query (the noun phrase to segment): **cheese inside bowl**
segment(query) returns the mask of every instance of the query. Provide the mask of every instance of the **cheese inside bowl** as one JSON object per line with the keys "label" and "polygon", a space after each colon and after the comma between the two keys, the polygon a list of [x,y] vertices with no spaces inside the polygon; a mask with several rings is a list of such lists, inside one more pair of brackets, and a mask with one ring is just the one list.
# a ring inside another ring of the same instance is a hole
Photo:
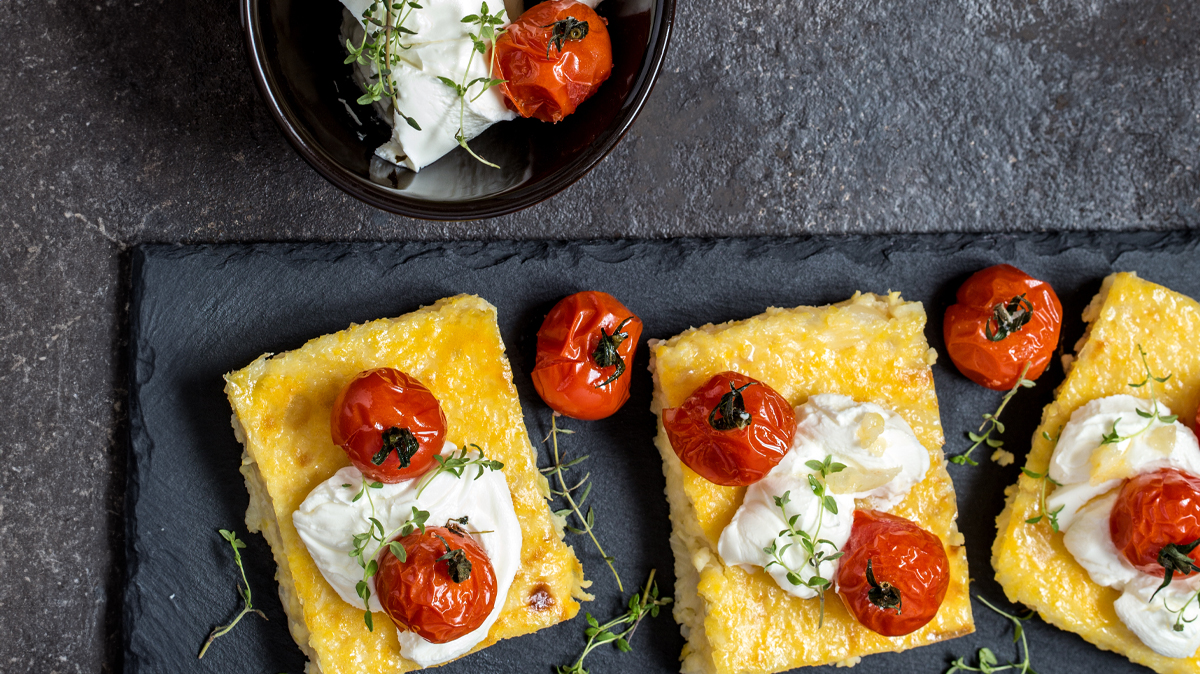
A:
{"label": "cheese inside bowl", "polygon": [[375,150],[391,138],[392,132],[369,105],[356,104],[361,92],[346,59],[345,42],[341,37],[344,6],[337,0],[297,3],[292,0],[241,0],[242,19],[251,65],[268,108],[295,149],[324,176],[346,192],[374,206],[407,216],[441,220],[456,220],[498,216],[536,204],[574,183],[611,151],[638,115],[661,67],[674,14],[675,0],[604,0],[596,10],[607,21],[613,49],[613,75],[576,112],[555,125],[522,118],[491,126],[470,144],[474,151],[502,167],[497,169],[481,164],[459,147],[415,173],[394,167],[375,156]]}

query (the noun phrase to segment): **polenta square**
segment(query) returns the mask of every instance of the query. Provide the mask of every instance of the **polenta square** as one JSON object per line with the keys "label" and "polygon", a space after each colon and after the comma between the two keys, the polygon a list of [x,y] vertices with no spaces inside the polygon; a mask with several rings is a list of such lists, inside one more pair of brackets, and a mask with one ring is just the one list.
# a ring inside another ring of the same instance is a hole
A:
{"label": "polenta square", "polygon": [[[956,499],[942,453],[943,436],[931,368],[936,356],[924,338],[925,314],[921,303],[905,302],[894,292],[886,297],[862,293],[834,306],[776,309],[746,320],[692,329],[668,340],[650,344],[655,390],[652,406],[660,421],[656,443],[663,458],[673,529],[671,543],[675,558],[676,585],[674,614],[688,642],[682,654],[683,673],[777,672],[803,666],[842,662],[852,665],[860,655],[904,650],[973,632],[965,549],[956,525]],[[931,622],[905,637],[882,637],[859,624],[831,592],[826,602],[823,628],[818,630],[819,600],[797,598],[784,591],[762,567],[750,572],[724,562],[718,552],[718,539],[741,505],[747,488],[716,486],[683,465],[673,450],[662,423],[662,410],[679,405],[712,375],[727,370],[741,372],[775,389],[794,407],[816,394],[835,393],[892,409],[907,422],[930,457],[930,470],[890,512],[914,521],[941,539],[949,562],[950,580],[943,604]]]}
{"label": "polenta square", "polygon": [[[1138,347],[1145,350],[1156,372],[1171,375],[1165,382],[1156,383],[1157,398],[1182,419],[1193,419],[1200,396],[1200,349],[1196,348],[1196,335],[1200,330],[1200,303],[1129,273],[1117,273],[1105,278],[1100,291],[1083,313],[1089,330],[1076,346],[1077,354],[1067,367],[1068,374],[1045,411],[1025,463],[1026,470],[1038,475],[1047,473],[1059,433],[1077,409],[1094,400],[1119,394],[1148,395],[1129,387],[1147,375]],[[1025,474],[1010,488],[1005,509],[998,518],[992,560],[997,579],[1010,599],[1035,609],[1047,622],[1076,633],[1102,649],[1115,651],[1162,674],[1200,673],[1200,657],[1169,658],[1152,651],[1119,619],[1114,604],[1121,592],[1096,584],[1066,548],[1063,534],[1052,530],[1044,517],[1034,523],[1026,522],[1041,515],[1039,500],[1044,481]]]}
{"label": "polenta square", "polygon": [[525,635],[576,616],[579,599],[588,599],[581,567],[547,507],[548,485],[538,471],[492,305],[479,297],[460,295],[394,319],[380,319],[317,338],[291,353],[261,356],[245,368],[226,376],[235,433],[244,446],[242,470],[251,499],[245,520],[250,531],[261,532],[269,542],[278,568],[279,589],[293,638],[310,660],[308,674],[407,672],[418,667],[401,656],[396,633],[385,613],[374,616],[375,631],[365,629],[362,608],[343,601],[321,574],[293,525],[293,514],[313,488],[350,463],[345,452],[331,441],[330,411],[339,392],[358,372],[383,366],[403,370],[423,382],[439,400],[447,420],[446,440],[458,446],[473,443],[485,448],[489,457],[500,461],[522,531],[521,562],[499,618],[476,651],[501,639]]}

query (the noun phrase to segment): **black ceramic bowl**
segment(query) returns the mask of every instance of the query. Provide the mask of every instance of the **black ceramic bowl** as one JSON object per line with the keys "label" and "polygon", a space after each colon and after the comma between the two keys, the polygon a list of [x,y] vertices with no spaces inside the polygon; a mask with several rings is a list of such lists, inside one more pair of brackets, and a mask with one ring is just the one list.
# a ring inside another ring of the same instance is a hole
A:
{"label": "black ceramic bowl", "polygon": [[294,148],[328,180],[365,203],[402,215],[437,220],[459,220],[492,217],[526,208],[561,191],[588,172],[615,147],[638,115],[661,68],[674,15],[675,0],[604,0],[596,11],[608,20],[615,64],[610,79],[573,114],[556,124],[521,118],[496,124],[470,143],[475,151],[503,167],[499,170],[480,164],[459,148],[417,173],[404,169],[393,171],[390,164],[374,158],[373,150],[390,136],[390,128],[380,120],[371,107],[356,104],[360,92],[351,76],[352,66],[344,64],[344,44],[339,36],[343,13],[340,0],[241,0],[242,21],[254,74],[268,107]]}

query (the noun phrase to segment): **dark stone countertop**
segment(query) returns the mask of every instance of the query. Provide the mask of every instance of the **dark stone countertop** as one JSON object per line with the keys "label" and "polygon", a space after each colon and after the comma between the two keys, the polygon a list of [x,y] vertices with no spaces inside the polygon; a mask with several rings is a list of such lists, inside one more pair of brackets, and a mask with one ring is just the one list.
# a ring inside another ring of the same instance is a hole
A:
{"label": "dark stone countertop", "polygon": [[261,105],[245,62],[235,2],[9,0],[0,7],[0,249],[0,405],[9,420],[0,431],[0,578],[0,672],[96,672],[119,667],[118,595],[125,444],[123,418],[128,247],[139,242],[712,236],[721,235],[1078,229],[1174,229],[1200,226],[1200,8],[1196,4],[1101,0],[961,0],[680,3],[667,66],[640,119],[615,152],[580,182],[549,202],[508,217],[461,224],[402,220],[359,204],[330,186],[291,151]]}

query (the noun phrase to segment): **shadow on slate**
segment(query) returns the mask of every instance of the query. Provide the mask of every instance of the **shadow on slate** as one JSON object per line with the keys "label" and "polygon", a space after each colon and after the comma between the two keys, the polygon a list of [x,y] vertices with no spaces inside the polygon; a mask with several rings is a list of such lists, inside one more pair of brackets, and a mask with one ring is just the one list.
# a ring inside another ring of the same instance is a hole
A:
{"label": "shadow on slate", "polygon": [[[643,319],[645,328],[635,365],[631,400],[607,421],[563,423],[579,433],[562,438],[567,456],[589,455],[598,537],[615,559],[628,593],[636,590],[653,567],[667,595],[674,584],[661,462],[652,442],[655,432],[645,339],[669,337],[691,326],[749,317],[771,306],[830,303],[846,299],[855,291],[902,291],[906,298],[924,302],[930,315],[927,338],[941,352],[942,315],[962,279],[983,266],[1007,261],[1053,284],[1065,305],[1064,345],[1068,353],[1083,330],[1080,313],[1108,273],[1127,270],[1193,296],[1200,296],[1196,234],[1112,234],[1013,236],[945,236],[639,241],[571,243],[518,242],[378,245],[345,244],[143,247],[134,254],[131,359],[131,444],[127,509],[128,580],[125,597],[126,672],[302,672],[305,659],[291,640],[273,579],[274,563],[261,536],[246,534],[242,516],[248,501],[238,469],[241,450],[233,435],[221,377],[261,354],[295,349],[310,339],[369,319],[399,315],[455,293],[477,293],[496,305],[530,437],[546,466],[549,414],[529,382],[536,330],[549,306],[570,292],[596,288],[614,294]],[[975,593],[1008,607],[991,574],[990,549],[1005,487],[1015,481],[1019,466],[1000,467],[986,460],[977,468],[952,466]],[[448,674],[485,671],[551,674],[555,665],[570,663],[585,644],[581,618],[520,639],[504,641],[439,670]],[[1006,622],[976,603],[977,634],[900,654],[873,655],[857,666],[856,672],[937,672],[986,644],[1003,659],[1018,657]],[[587,659],[592,672],[677,672],[682,639],[669,613],[641,626],[628,655],[603,646]],[[934,369],[949,455],[966,449],[965,435],[1002,396],[977,386],[959,375],[944,356]],[[1035,666],[1042,672],[1144,671],[1037,620],[1027,626]],[[243,556],[256,603],[270,619],[248,616],[198,662],[195,656],[208,632],[240,611],[236,569],[218,528],[235,528],[249,544]],[[1017,397],[1005,414],[1007,447],[1020,458],[1062,372],[1055,363],[1035,388]],[[602,559],[584,536],[570,536],[597,598],[584,608],[604,620],[621,612],[624,600]]]}

